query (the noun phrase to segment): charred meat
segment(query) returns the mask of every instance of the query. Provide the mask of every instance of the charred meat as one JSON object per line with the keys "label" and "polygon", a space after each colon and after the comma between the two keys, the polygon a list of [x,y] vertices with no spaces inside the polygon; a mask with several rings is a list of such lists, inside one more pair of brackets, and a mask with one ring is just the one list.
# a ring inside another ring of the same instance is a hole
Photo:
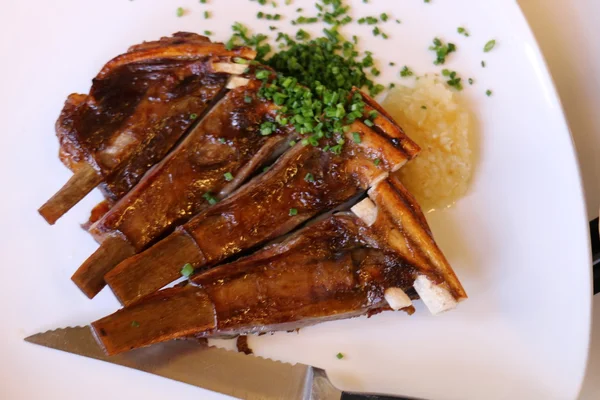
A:
{"label": "charred meat", "polygon": [[223,90],[232,71],[239,73],[240,68],[230,68],[236,57],[254,58],[254,51],[244,48],[226,50],[224,45],[211,43],[207,38],[195,34],[179,33],[172,37],[132,47],[130,51],[108,62],[95,79],[88,95],[72,94],[67,100],[55,127],[60,144],[60,160],[76,174],[56,195],[40,208],[40,212],[49,223],[53,223],[92,189],[99,185],[107,197],[113,201],[119,199],[133,187],[150,167],[160,161]]}

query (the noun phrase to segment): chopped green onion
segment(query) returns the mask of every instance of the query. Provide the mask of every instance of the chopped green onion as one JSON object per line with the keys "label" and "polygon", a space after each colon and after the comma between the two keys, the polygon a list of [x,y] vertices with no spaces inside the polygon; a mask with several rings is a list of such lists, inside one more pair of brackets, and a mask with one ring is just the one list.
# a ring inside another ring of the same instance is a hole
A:
{"label": "chopped green onion", "polygon": [[374,165],[377,166],[381,163],[381,160],[378,158],[374,160]]}
{"label": "chopped green onion", "polygon": [[304,180],[308,182],[314,182],[314,177],[311,173],[307,173],[305,176]]}
{"label": "chopped green onion", "polygon": [[487,91],[486,89],[486,94],[489,98],[492,94],[492,91],[488,89]]}
{"label": "chopped green onion", "polygon": [[484,47],[484,52],[488,52],[492,50],[495,46],[496,42],[495,40],[491,40],[487,42]]}
{"label": "chopped green onion", "polygon": [[386,13],[382,13],[380,16],[380,19],[385,22],[387,21],[389,17],[388,16]]}
{"label": "chopped green onion", "polygon": [[226,142],[225,138],[220,138],[217,140],[221,143],[226,143]]}
{"label": "chopped green onion", "polygon": [[261,70],[256,72],[256,78],[260,80],[264,80],[268,78],[270,74],[270,72],[266,70]]}
{"label": "chopped green onion", "polygon": [[367,125],[369,127],[373,127],[374,125],[374,124],[371,120],[367,119],[364,121],[365,125]]}
{"label": "chopped green onion", "polygon": [[[344,355],[341,353],[337,353],[336,358],[341,360],[342,359],[344,358]],[[425,1],[428,2],[427,0]]]}
{"label": "chopped green onion", "polygon": [[189,263],[186,263],[182,268],[180,272],[182,276],[187,277],[191,276],[193,274],[194,270],[193,266]]}
{"label": "chopped green onion", "polygon": [[252,98],[251,96],[247,96],[247,94],[244,98],[244,102],[247,103],[252,103]]}
{"label": "chopped green onion", "polygon": [[134,320],[134,321],[131,322],[131,326],[135,328],[137,328],[141,325],[140,324],[139,322]]}
{"label": "chopped green onion", "polygon": [[207,1],[208,0],[200,0],[200,3],[205,4]]}
{"label": "chopped green onion", "polygon": [[353,141],[356,143],[361,143],[361,138],[359,132],[354,132],[352,133]]}
{"label": "chopped green onion", "polygon": [[481,64],[481,66],[485,68],[486,66],[485,60],[484,62],[482,59]]}
{"label": "chopped green onion", "polygon": [[207,36],[209,36],[213,34],[212,31],[206,30],[205,29],[204,34]]}
{"label": "chopped green onion", "polygon": [[197,119],[198,115],[196,113],[192,113],[191,115],[190,113],[190,119],[193,120]]}
{"label": "chopped green onion", "polygon": [[475,81],[471,78],[468,78],[468,82],[471,86],[474,82]]}
{"label": "chopped green onion", "polygon": [[413,76],[414,74],[412,70],[410,70],[410,68],[405,65],[401,70],[400,73],[401,77],[406,77]]}
{"label": "chopped green onion", "polygon": [[185,12],[184,8],[180,7],[178,7],[176,11],[177,18],[178,17],[182,17],[185,13]]}
{"label": "chopped green onion", "polygon": [[434,62],[435,65],[440,65],[445,63],[447,56],[451,53],[456,51],[456,46],[452,43],[445,44],[437,37],[433,39],[433,45],[429,47],[429,50],[435,51],[436,55],[436,59]]}
{"label": "chopped green onion", "polygon": [[463,27],[458,27],[457,30],[458,33],[464,35],[465,37],[469,37],[470,35],[467,30]]}
{"label": "chopped green onion", "polygon": [[230,172],[226,172],[224,175],[225,180],[227,181],[231,181],[235,178],[233,176]]}
{"label": "chopped green onion", "polygon": [[218,201],[215,197],[214,198],[210,192],[204,193],[202,197],[211,205],[217,204]]}
{"label": "chopped green onion", "polygon": [[289,216],[296,216],[298,214],[298,210],[294,208],[291,208],[289,211]]}
{"label": "chopped green onion", "polygon": [[426,110],[427,108],[424,104],[423,106],[422,104],[421,109]]}
{"label": "chopped green onion", "polygon": [[209,11],[204,11],[204,17],[205,19],[209,19],[211,16],[211,15]]}

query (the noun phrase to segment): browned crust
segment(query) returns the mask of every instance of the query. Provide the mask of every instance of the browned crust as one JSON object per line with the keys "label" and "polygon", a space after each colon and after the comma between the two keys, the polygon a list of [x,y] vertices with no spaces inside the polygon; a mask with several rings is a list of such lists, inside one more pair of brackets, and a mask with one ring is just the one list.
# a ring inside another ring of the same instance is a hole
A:
{"label": "browned crust", "polygon": [[377,185],[369,191],[369,197],[378,205],[378,218],[373,228],[392,239],[393,234],[398,232],[407,239],[407,243],[397,243],[393,240],[389,240],[390,244],[403,252],[405,256],[410,258],[420,272],[428,276],[437,284],[445,285],[455,299],[459,301],[468,298],[466,293],[455,273],[442,252],[437,245],[421,209],[414,198],[402,184],[397,177],[392,176]]}
{"label": "browned crust", "polygon": [[358,92],[362,95],[363,99],[367,106],[366,108],[366,112],[375,111],[378,113],[377,117],[373,119],[374,125],[377,131],[388,139],[397,147],[401,148],[408,160],[413,159],[420,151],[420,147],[406,135],[404,131],[395,121],[383,108],[383,107],[367,94],[360,90],[354,87],[352,92]]}
{"label": "browned crust", "polygon": [[104,78],[113,70],[127,64],[159,59],[178,59],[182,60],[189,59],[193,59],[210,56],[213,57],[241,57],[249,59],[254,59],[256,52],[250,48],[244,47],[238,47],[228,51],[222,43],[208,43],[210,42],[194,43],[185,42],[183,43],[175,43],[168,46],[153,46],[143,47],[132,52],[125,53],[114,58],[104,66],[97,76],[97,80]]}
{"label": "browned crust", "polygon": [[128,307],[92,323],[92,327],[97,337],[101,342],[107,355],[112,355],[155,343],[192,335],[198,332],[214,329],[216,325],[214,308],[205,291],[200,288],[192,286],[175,287],[158,292],[149,297],[146,302]]}

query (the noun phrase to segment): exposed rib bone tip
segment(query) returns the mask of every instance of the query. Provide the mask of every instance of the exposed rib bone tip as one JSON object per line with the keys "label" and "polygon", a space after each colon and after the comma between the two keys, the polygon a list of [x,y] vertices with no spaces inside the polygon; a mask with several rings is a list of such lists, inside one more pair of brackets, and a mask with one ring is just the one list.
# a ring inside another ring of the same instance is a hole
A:
{"label": "exposed rib bone tip", "polygon": [[238,87],[245,86],[249,83],[249,79],[236,76],[232,76],[228,81],[226,87],[228,89],[234,89]]}
{"label": "exposed rib bone tip", "polygon": [[242,74],[246,70],[247,66],[246,64],[231,63],[212,63],[212,67],[215,72],[226,73],[234,75],[238,75]]}
{"label": "exposed rib bone tip", "polygon": [[384,293],[384,297],[390,307],[395,311],[408,307],[412,305],[412,301],[401,288],[395,287],[387,288]]}
{"label": "exposed rib bone tip", "polygon": [[434,284],[426,275],[419,275],[414,282],[414,287],[421,299],[433,315],[436,315],[452,309],[456,307],[457,302],[449,291],[440,285]]}
{"label": "exposed rib bone tip", "polygon": [[369,198],[366,198],[361,201],[352,207],[351,206],[351,211],[357,216],[368,226],[373,225],[376,221],[378,212],[377,207]]}

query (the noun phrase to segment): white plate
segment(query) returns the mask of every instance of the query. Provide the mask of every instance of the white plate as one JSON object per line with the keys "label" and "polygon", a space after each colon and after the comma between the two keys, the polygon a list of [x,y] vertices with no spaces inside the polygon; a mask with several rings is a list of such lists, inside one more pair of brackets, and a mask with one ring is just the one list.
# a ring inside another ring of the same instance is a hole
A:
{"label": "white plate", "polygon": [[[335,383],[345,389],[385,392],[439,399],[571,399],[577,396],[586,361],[590,321],[590,284],[588,235],[580,180],[571,140],[557,96],[535,42],[515,2],[501,0],[475,1],[408,0],[401,2],[369,1],[368,5],[354,0],[353,15],[376,15],[385,10],[394,16],[382,29],[391,36],[387,42],[370,34],[370,27],[351,25],[344,32],[358,35],[381,63],[382,80],[399,79],[398,70],[405,63],[419,73],[437,71],[427,48],[435,35],[457,43],[459,51],[449,57],[448,68],[458,70],[463,78],[472,77],[477,82],[462,93],[475,112],[481,137],[480,156],[471,193],[453,209],[429,215],[433,231],[471,297],[454,312],[432,318],[421,306],[412,317],[394,313],[324,324],[300,332],[253,338],[250,343],[258,354],[287,361],[298,361],[326,368]],[[5,2],[0,6],[1,98],[4,138],[0,162],[3,186],[0,278],[6,283],[0,295],[0,310],[3,320],[0,332],[0,399],[82,399],[120,398],[177,399],[220,398],[217,394],[130,370],[25,344],[21,338],[38,331],[73,324],[84,324],[116,309],[118,304],[108,292],[89,302],[69,280],[71,273],[97,246],[78,226],[99,198],[97,193],[85,199],[54,227],[47,226],[35,210],[71,175],[57,160],[53,124],[68,93],[88,91],[91,78],[105,62],[131,45],[180,30],[216,32],[214,39],[227,40],[232,21],[241,21],[268,33],[267,25],[287,26],[288,18],[278,23],[254,19],[257,10],[294,13],[301,6],[313,13],[312,2],[293,1],[292,6],[264,9],[255,2],[210,0],[206,6],[195,0],[166,1],[99,1],[57,0],[50,2]],[[482,47],[492,37],[499,43],[492,52],[483,54]],[[472,34],[468,39],[457,34],[455,28],[464,25]],[[189,14],[179,19],[174,14],[178,5],[188,8]],[[212,19],[204,20],[202,10],[212,10]],[[334,357],[339,351],[347,356],[341,361]],[[491,98],[484,95],[489,87],[494,93]]]}

